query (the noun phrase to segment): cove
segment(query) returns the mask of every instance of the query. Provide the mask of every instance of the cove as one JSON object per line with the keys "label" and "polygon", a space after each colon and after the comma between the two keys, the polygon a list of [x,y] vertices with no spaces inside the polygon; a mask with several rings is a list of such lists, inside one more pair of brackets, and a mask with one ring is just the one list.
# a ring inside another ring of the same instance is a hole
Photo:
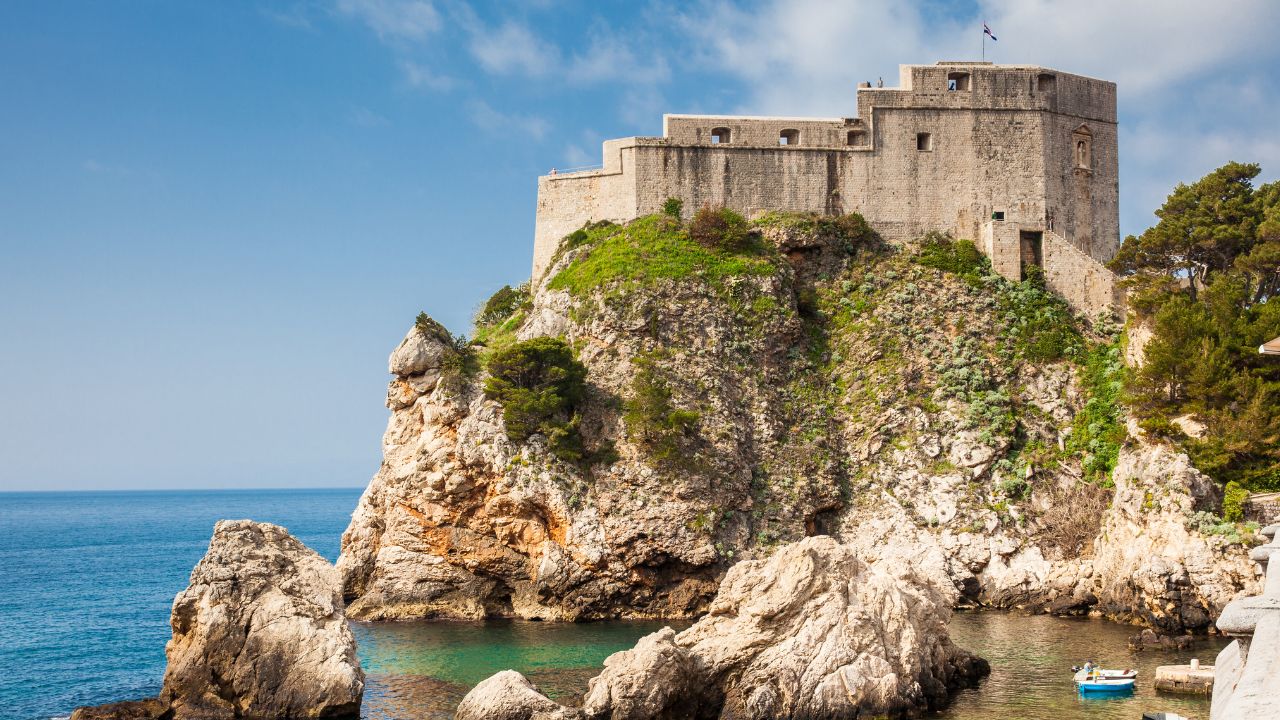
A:
{"label": "cove", "polygon": [[[1094,618],[1065,618],[998,611],[956,612],[950,626],[954,641],[991,661],[992,673],[978,688],[961,691],[949,708],[933,717],[956,720],[1039,718],[1103,720],[1140,717],[1143,711],[1173,711],[1192,718],[1208,718],[1208,697],[1157,694],[1151,684],[1157,665],[1183,663],[1196,656],[1207,665],[1227,642],[1220,638],[1201,639],[1193,651],[1130,651],[1126,639],[1139,629]],[[410,717],[437,720],[451,719],[458,702],[472,686],[500,670],[517,669],[548,694],[564,702],[578,699],[609,653],[630,648],[638,638],[669,624],[680,630],[690,623],[616,621],[578,624],[493,620],[482,622],[428,621],[353,623],[368,679],[361,717],[382,720]],[[1070,667],[1087,658],[1115,667],[1136,667],[1140,672],[1137,690],[1129,697],[1098,699],[1080,697],[1072,685]]]}

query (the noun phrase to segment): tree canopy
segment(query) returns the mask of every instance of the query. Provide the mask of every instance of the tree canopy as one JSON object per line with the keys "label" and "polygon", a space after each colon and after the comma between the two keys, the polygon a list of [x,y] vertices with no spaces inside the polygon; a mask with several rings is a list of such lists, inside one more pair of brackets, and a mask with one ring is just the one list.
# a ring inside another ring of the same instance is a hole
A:
{"label": "tree canopy", "polygon": [[1190,185],[1179,184],[1156,214],[1160,221],[1139,236],[1127,238],[1111,265],[1130,285],[1132,304],[1154,333],[1145,348],[1145,363],[1133,376],[1128,389],[1130,404],[1147,419],[1144,425],[1178,435],[1168,418],[1192,413],[1207,429],[1201,438],[1184,438],[1184,444],[1198,467],[1224,482],[1233,481],[1253,489],[1280,489],[1280,361],[1257,354],[1257,345],[1280,335],[1280,301],[1272,301],[1280,287],[1280,182],[1253,187],[1260,166],[1231,162]]}
{"label": "tree canopy", "polygon": [[1260,302],[1275,294],[1280,277],[1280,181],[1254,189],[1252,180],[1260,173],[1260,165],[1230,162],[1191,185],[1179,184],[1156,214],[1160,221],[1139,236],[1126,238],[1110,267],[1121,275],[1132,278],[1131,285],[1140,290],[1167,289],[1172,284],[1183,284],[1192,300],[1221,273],[1237,273],[1249,282],[1252,302]]}

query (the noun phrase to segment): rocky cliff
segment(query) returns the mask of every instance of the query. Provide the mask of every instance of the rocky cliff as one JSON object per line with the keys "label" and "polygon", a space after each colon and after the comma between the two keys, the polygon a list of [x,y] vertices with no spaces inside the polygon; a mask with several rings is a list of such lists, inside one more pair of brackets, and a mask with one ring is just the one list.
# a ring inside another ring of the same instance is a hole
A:
{"label": "rocky cliff", "polygon": [[[1080,612],[1093,608],[1174,631],[1203,628],[1230,598],[1254,583],[1243,544],[1203,532],[1195,512],[1213,507],[1212,486],[1169,449],[1127,436],[1113,404],[1120,351],[1103,324],[1073,321],[1041,291],[924,254],[919,248],[885,248],[853,220],[771,215],[755,221],[749,240],[727,249],[699,245],[688,228],[660,215],[621,226],[597,225],[568,237],[541,284],[510,314],[480,329],[478,344],[460,346],[438,325],[423,317],[392,355],[383,463],[354,512],[339,563],[352,617],[369,618],[508,615],[549,619],[693,616],[706,610],[720,578],[738,560],[768,557],[781,544],[819,533],[837,537],[869,561],[909,556],[938,583],[950,601]],[[579,451],[559,452],[560,429],[514,438],[502,404],[486,388],[488,361],[497,353],[536,337],[563,338],[586,368],[586,386],[566,427]]]}

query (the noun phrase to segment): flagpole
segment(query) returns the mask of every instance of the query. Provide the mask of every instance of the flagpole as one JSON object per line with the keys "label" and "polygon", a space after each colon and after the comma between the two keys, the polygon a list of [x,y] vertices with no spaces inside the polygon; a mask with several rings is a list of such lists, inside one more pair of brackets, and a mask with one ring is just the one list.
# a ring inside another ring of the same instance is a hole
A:
{"label": "flagpole", "polygon": [[985,44],[986,30],[985,32],[986,25],[984,19],[984,29],[982,35],[982,61],[985,62]]}

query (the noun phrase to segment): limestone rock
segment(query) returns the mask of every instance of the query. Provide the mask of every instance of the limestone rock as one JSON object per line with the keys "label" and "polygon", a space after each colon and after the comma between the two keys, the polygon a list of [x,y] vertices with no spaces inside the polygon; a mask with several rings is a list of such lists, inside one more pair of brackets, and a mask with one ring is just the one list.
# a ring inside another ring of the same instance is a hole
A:
{"label": "limestone rock", "polygon": [[207,554],[194,568],[189,587],[176,596],[172,612],[173,637],[166,646],[167,664],[161,697],[176,718],[318,718],[355,716],[359,712],[364,678],[357,659],[355,639],[345,621],[336,570],[279,526],[243,520],[217,522]]}
{"label": "limestone rock", "polygon": [[588,717],[607,717],[613,720],[640,720],[657,717],[686,702],[688,698],[702,690],[694,685],[696,667],[687,652],[675,643],[676,633],[669,627],[641,638],[633,649],[615,653],[604,661],[604,671],[590,682],[583,708]]}
{"label": "limestone rock", "polygon": [[439,370],[446,355],[452,351],[451,336],[445,328],[434,321],[427,319],[427,321],[410,329],[403,340],[392,353],[389,359],[389,373],[404,378]]}
{"label": "limestone rock", "polygon": [[171,615],[172,637],[166,646],[167,665],[160,697],[76,709],[71,718],[78,720],[213,720],[237,718],[268,720],[291,718],[357,718],[363,693],[364,675],[357,658],[355,639],[345,621],[338,573],[328,562],[276,525],[245,520],[217,522],[207,553],[191,572],[189,586],[175,597]]}
{"label": "limestone rock", "polygon": [[1166,634],[1206,630],[1230,600],[1259,588],[1258,575],[1244,546],[1231,544],[1219,536],[1204,536],[1189,525],[1190,516],[1197,510],[1216,505],[1216,485],[1192,466],[1186,455],[1158,442],[1138,441],[1122,447],[1114,473],[1115,497],[1095,546],[1093,588],[1103,610],[1113,616],[1143,622]]}
{"label": "limestone rock", "polygon": [[[668,628],[641,639],[635,648],[610,656],[602,673],[591,681],[582,711],[584,717],[618,720],[673,720],[687,718],[853,718],[884,714],[914,713],[944,706],[952,691],[988,673],[987,663],[952,644],[946,632],[950,611],[946,596],[909,564],[861,562],[852,549],[826,536],[815,536],[781,548],[771,559],[739,562],[727,574],[707,616],[679,635]],[[571,709],[541,705],[524,687],[512,687],[519,675],[507,671],[475,688],[459,710],[459,717],[527,717],[509,713],[507,701],[522,709],[546,707],[567,716]],[[494,687],[509,688],[506,693],[494,693]]]}
{"label": "limestone rock", "polygon": [[455,716],[455,720],[557,720],[570,717],[570,711],[542,695],[534,685],[518,672],[507,669],[487,679],[468,692],[459,705]]}

